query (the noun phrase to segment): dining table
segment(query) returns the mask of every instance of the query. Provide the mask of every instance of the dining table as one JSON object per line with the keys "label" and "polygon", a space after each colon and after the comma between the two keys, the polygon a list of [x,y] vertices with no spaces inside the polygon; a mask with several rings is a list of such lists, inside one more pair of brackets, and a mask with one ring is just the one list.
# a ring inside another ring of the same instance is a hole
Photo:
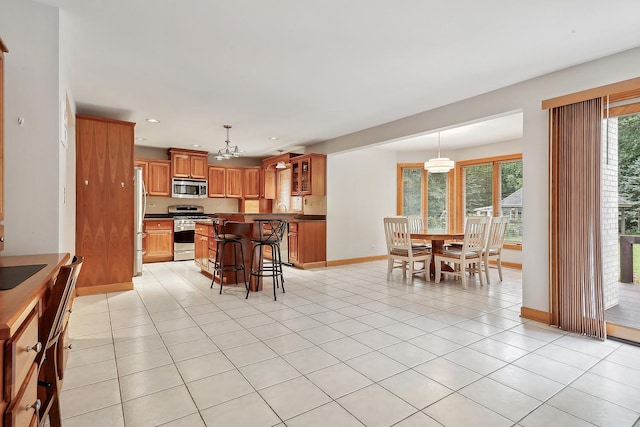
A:
{"label": "dining table", "polygon": [[[464,232],[457,232],[437,233],[423,232],[417,233],[411,232],[410,237],[413,242],[431,240],[432,254],[430,268],[430,275],[432,278],[435,274],[435,259],[434,254],[442,254],[445,246],[445,241],[458,240],[464,240]],[[450,266],[445,264],[442,267],[441,271],[445,272],[454,270]]]}

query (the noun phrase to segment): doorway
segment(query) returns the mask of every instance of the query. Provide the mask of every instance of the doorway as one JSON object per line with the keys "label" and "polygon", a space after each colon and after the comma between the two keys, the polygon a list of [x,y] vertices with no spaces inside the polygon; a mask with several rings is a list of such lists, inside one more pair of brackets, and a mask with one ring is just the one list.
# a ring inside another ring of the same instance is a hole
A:
{"label": "doorway", "polygon": [[[616,274],[612,287],[605,293],[605,319],[607,323],[607,331],[609,336],[636,342],[640,342],[640,245],[634,242],[640,242],[640,113],[631,113],[608,118],[604,127],[608,138],[605,142],[607,153],[602,162],[611,162],[613,156],[617,156],[617,189],[618,237],[616,246],[617,264],[609,263],[609,270],[617,266],[617,271],[604,271],[606,276]],[[610,148],[607,143],[616,145]],[[631,269],[632,275],[628,274]]]}

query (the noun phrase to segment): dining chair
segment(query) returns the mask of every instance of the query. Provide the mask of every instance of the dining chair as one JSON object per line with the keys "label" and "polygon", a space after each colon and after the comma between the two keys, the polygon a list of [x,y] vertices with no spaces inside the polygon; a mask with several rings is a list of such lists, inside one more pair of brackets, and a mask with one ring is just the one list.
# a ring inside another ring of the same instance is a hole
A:
{"label": "dining chair", "polygon": [[58,366],[64,361],[60,360],[60,353],[58,346],[65,322],[65,318],[84,259],[83,257],[74,257],[72,263],[61,267],[53,286],[49,298],[45,304],[44,311],[39,326],[39,342],[44,344],[36,360],[38,367],[38,398],[41,403],[39,410],[39,424],[43,425],[48,416],[50,427],[58,427],[62,425],[60,410],[60,395],[62,384],[62,380]]}
{"label": "dining chair", "polygon": [[468,272],[472,275],[478,273],[480,284],[483,285],[482,272],[480,266],[482,252],[484,248],[486,233],[490,217],[482,216],[468,217],[466,220],[463,245],[459,247],[452,247],[445,249],[441,254],[434,254],[435,274],[435,284],[440,282],[442,261],[452,264],[457,265],[453,272],[447,272],[447,274],[452,274],[461,277],[463,286],[466,290],[467,284],[466,272]]}
{"label": "dining chair", "polygon": [[[388,255],[388,262],[387,279],[388,281],[394,268],[402,268],[403,274],[403,278],[406,278],[407,264],[409,268],[409,283],[413,283],[413,277],[415,274],[424,273],[427,281],[429,277],[429,266],[431,259],[431,253],[428,248],[421,246],[412,246],[410,224],[408,217],[386,217],[383,219]],[[414,263],[423,263],[422,268],[416,269]]]}
{"label": "dining chair", "polygon": [[509,221],[509,217],[492,217],[485,246],[482,253],[481,269],[485,272],[487,284],[490,284],[489,265],[489,260],[496,260],[500,281],[503,281],[501,266],[501,252],[503,245],[507,226]]}
{"label": "dining chair", "polygon": [[[410,233],[423,233],[427,231],[425,225],[424,220],[421,216],[417,215],[407,215],[409,222]],[[413,240],[411,245],[415,248],[420,248],[431,249],[431,244],[425,240],[417,241]]]}

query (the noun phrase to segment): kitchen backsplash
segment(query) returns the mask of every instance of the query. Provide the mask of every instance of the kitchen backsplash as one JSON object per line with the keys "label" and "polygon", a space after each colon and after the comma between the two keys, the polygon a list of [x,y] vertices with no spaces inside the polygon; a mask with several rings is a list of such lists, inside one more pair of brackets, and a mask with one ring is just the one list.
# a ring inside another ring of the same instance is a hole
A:
{"label": "kitchen backsplash", "polygon": [[239,208],[239,199],[223,198],[198,198],[194,199],[184,198],[156,197],[147,197],[146,214],[167,214],[169,205],[193,205],[204,206],[204,213],[229,212],[238,212]]}

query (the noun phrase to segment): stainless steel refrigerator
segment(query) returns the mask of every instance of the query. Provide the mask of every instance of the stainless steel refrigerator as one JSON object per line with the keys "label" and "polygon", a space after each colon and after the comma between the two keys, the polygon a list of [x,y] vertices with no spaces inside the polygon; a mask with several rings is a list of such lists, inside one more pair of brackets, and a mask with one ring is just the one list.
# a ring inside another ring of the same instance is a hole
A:
{"label": "stainless steel refrigerator", "polygon": [[135,225],[134,236],[134,276],[138,276],[142,275],[143,263],[142,264],[143,248],[143,220],[145,215],[146,205],[146,192],[143,181],[142,168],[138,167],[134,167],[134,221]]}

